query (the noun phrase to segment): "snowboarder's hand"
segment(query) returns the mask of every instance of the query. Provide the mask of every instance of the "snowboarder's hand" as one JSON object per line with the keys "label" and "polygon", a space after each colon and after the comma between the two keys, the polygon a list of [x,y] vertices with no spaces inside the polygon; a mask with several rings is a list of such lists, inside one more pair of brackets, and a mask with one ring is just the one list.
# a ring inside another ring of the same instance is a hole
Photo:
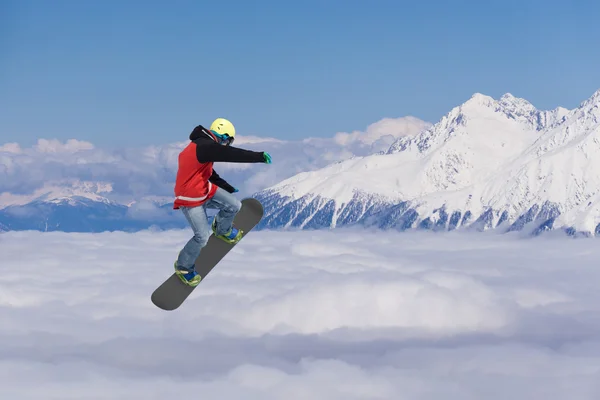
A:
{"label": "snowboarder's hand", "polygon": [[272,161],[270,154],[266,152],[263,152],[263,156],[265,161],[264,162],[271,165]]}
{"label": "snowboarder's hand", "polygon": [[239,192],[239,189],[238,188],[233,188],[233,192],[231,193],[235,193]]}

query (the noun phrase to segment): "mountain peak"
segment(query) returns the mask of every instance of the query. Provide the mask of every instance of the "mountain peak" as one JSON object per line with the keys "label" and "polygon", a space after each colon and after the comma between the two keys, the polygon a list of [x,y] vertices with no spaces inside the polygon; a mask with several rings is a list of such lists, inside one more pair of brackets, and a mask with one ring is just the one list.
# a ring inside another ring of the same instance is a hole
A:
{"label": "mountain peak", "polygon": [[500,98],[498,102],[499,103],[506,106],[515,106],[524,107],[524,108],[536,110],[536,108],[528,101],[523,98],[520,98],[515,96],[510,93],[504,93]]}
{"label": "mountain peak", "polygon": [[510,93],[505,93],[497,100],[490,96],[477,92],[476,92],[466,102],[462,104],[461,109],[466,106],[479,105],[489,107],[496,109],[500,106],[511,109],[518,108],[522,108],[531,111],[537,110],[530,102],[522,98],[517,97]]}
{"label": "mountain peak", "polygon": [[43,187],[39,188],[32,193],[20,195],[4,193],[0,194],[0,209],[14,205],[23,205],[29,203],[39,202],[52,203],[75,202],[81,199],[85,199],[98,202],[107,203],[111,203],[103,194],[113,192],[112,184],[103,182],[95,182],[75,180],[65,181],[48,182]]}
{"label": "mountain peak", "polygon": [[534,114],[540,112],[529,102],[522,98],[516,97],[510,93],[505,93],[497,100],[490,96],[477,92],[461,105],[453,109],[450,114],[455,114],[459,113],[468,116],[471,114],[480,114],[482,111],[486,113],[491,112],[504,114],[512,119],[520,119],[524,122],[529,123],[528,119]]}
{"label": "mountain peak", "polygon": [[580,104],[579,108],[593,107],[598,106],[600,107],[600,89],[598,89],[587,99]]}
{"label": "mountain peak", "polygon": [[95,182],[74,180],[67,186],[57,185],[45,187],[43,191],[36,197],[34,201],[56,202],[69,199],[74,197],[85,198],[95,201],[105,202],[108,200],[99,193],[109,193],[113,191],[112,184],[103,182]]}
{"label": "mountain peak", "polygon": [[490,96],[482,94],[483,93],[476,92],[465,102],[462,104],[461,108],[476,105],[487,106],[485,107],[493,106],[496,101]]}
{"label": "mountain peak", "polygon": [[528,101],[522,98],[516,97],[509,93],[503,94],[498,101],[499,106],[502,108],[505,113],[510,114],[517,116],[529,116],[539,112],[539,110]]}
{"label": "mountain peak", "polygon": [[[565,113],[539,111],[531,103],[524,99],[516,97],[510,93],[506,93],[497,100],[487,95],[476,92],[464,103],[455,107],[435,124],[415,137],[401,138],[392,144],[388,150],[388,154],[403,152],[411,148],[421,153],[428,151],[443,144],[447,141],[459,136],[464,140],[469,136],[472,145],[477,146],[474,142],[484,143],[481,148],[489,147],[491,142],[505,141],[508,136],[512,134],[514,143],[519,143],[525,140],[536,139],[532,136],[524,140],[522,131],[540,131],[553,123]],[[500,142],[500,146],[505,147]]]}

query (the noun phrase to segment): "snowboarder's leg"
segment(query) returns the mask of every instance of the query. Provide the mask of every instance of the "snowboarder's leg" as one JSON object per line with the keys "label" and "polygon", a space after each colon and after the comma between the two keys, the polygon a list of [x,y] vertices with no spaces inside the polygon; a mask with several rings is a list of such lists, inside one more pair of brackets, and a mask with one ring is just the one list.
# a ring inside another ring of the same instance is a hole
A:
{"label": "snowboarder's leg", "polygon": [[180,252],[174,266],[176,272],[181,280],[188,285],[195,286],[200,283],[201,277],[195,272],[195,262],[201,250],[206,244],[210,235],[210,229],[206,212],[204,205],[194,207],[180,207],[192,229],[193,235]]}
{"label": "snowboarder's leg", "polygon": [[220,188],[218,188],[213,198],[207,203],[207,207],[220,209],[213,221],[212,229],[216,237],[217,237],[229,243],[236,243],[242,238],[242,232],[233,226],[233,222],[234,218],[241,208],[242,204],[237,198],[228,192]]}

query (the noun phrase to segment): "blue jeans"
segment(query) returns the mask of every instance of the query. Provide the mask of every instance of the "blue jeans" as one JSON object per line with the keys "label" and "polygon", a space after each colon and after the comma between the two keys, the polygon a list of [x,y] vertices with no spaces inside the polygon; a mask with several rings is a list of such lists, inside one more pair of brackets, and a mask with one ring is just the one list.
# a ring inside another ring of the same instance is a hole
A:
{"label": "blue jeans", "polygon": [[232,226],[234,218],[241,208],[241,202],[230,193],[218,187],[214,197],[210,199],[202,205],[194,207],[179,207],[182,211],[193,231],[193,236],[185,245],[179,255],[177,261],[178,268],[193,270],[196,259],[200,253],[201,249],[205,246],[212,232],[208,219],[206,208],[216,209],[220,210],[215,217],[216,221],[216,231],[218,235],[224,234],[229,232]]}

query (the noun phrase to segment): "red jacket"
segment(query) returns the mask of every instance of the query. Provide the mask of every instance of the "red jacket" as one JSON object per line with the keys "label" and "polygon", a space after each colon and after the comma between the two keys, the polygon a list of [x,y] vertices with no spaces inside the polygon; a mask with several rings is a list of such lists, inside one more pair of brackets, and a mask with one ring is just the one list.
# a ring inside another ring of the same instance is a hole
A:
{"label": "red jacket", "polygon": [[213,168],[213,162],[248,162],[253,163],[264,162],[264,153],[247,150],[218,144],[214,135],[199,124],[190,135],[191,142],[180,152],[178,159],[178,168],[174,190],[175,198],[173,208],[178,210],[181,206],[194,207],[203,204],[213,197],[218,186],[232,194],[234,188],[218,175]]}

